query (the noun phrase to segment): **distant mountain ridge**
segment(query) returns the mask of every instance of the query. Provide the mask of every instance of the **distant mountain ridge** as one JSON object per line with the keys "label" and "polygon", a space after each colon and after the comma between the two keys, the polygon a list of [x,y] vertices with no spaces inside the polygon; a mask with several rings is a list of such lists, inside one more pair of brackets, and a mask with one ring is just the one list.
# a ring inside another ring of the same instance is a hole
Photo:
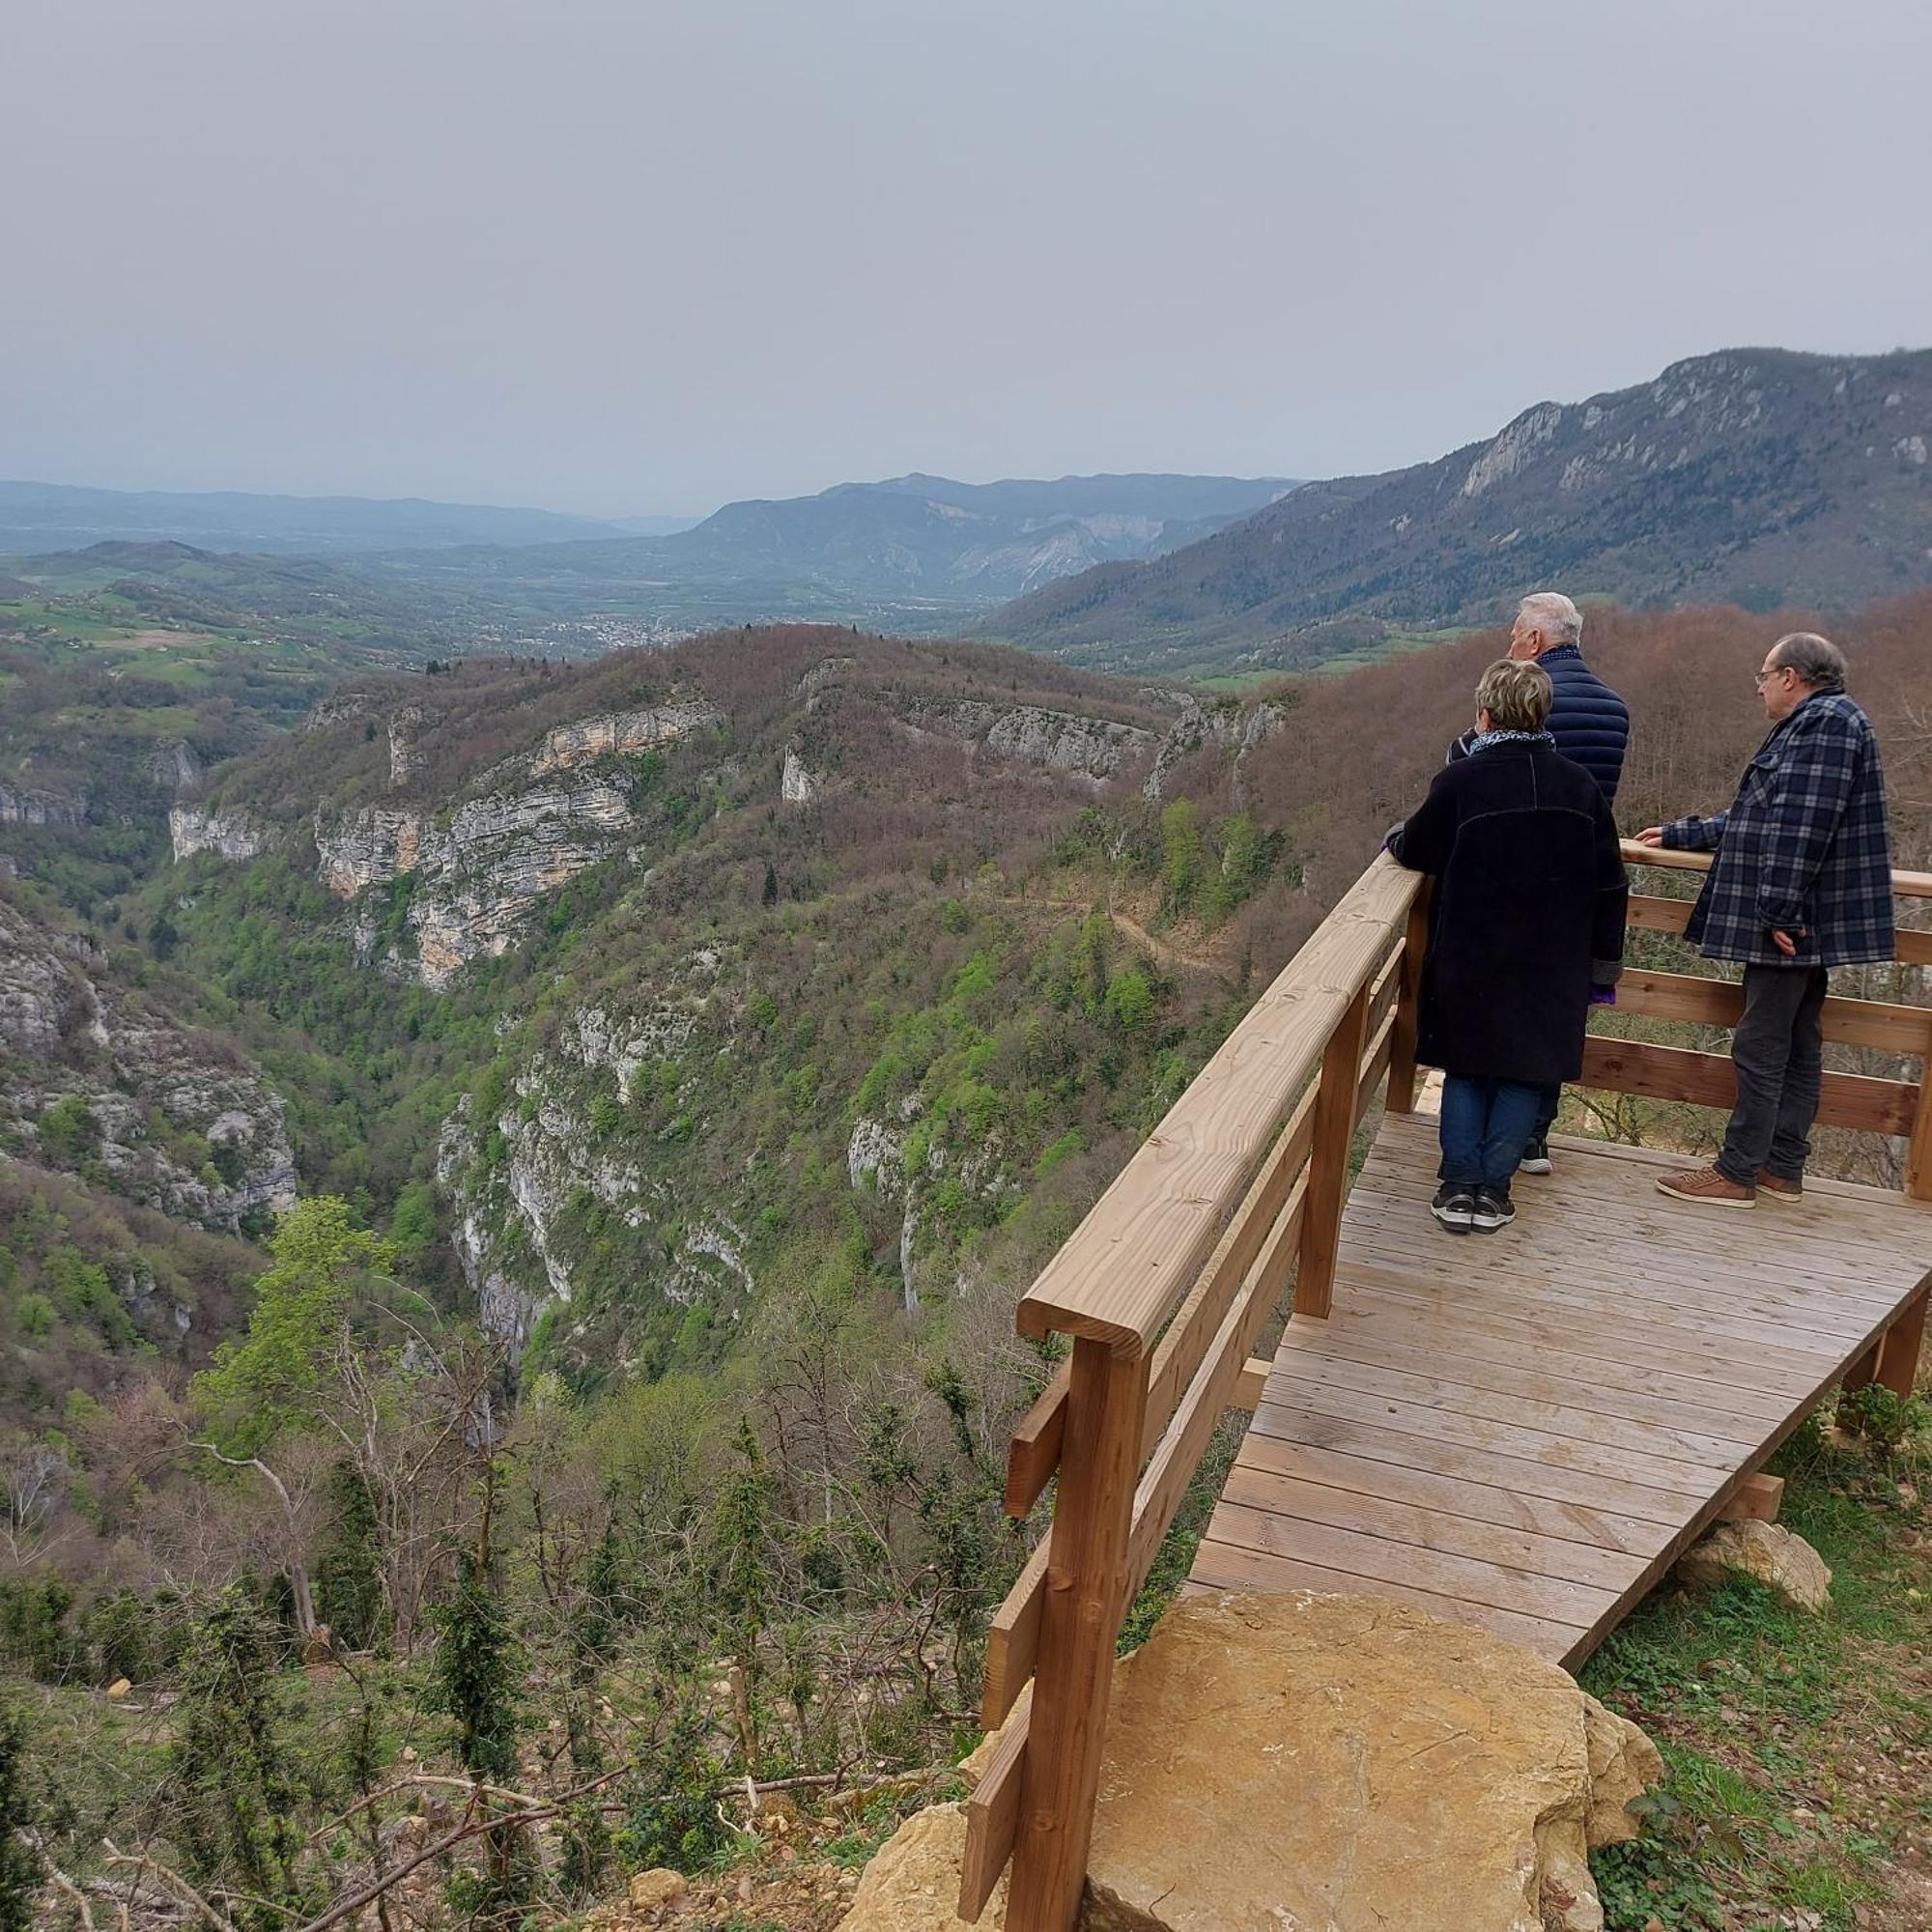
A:
{"label": "distant mountain ridge", "polygon": [[[43,553],[84,548],[102,541],[181,542],[217,551],[315,554],[475,544],[528,544],[621,536],[633,525],[537,509],[440,502],[425,499],[211,493],[134,492],[22,481],[0,481],[0,554]],[[639,519],[653,526],[680,520]]]}
{"label": "distant mountain ridge", "polygon": [[751,620],[784,611],[929,629],[1106,560],[1158,556],[1252,513],[1299,486],[1293,479],[1146,474],[1080,476],[971,484],[917,473],[876,482],[841,484],[809,497],[731,501],[695,527],[667,537],[570,544],[440,559],[439,569],[468,568],[494,583],[589,600],[652,590],[659,602],[706,622]]}
{"label": "distant mountain ridge", "polygon": [[1712,601],[1841,608],[1932,584],[1932,349],[1859,358],[1756,349],[1724,352],[1673,364],[1653,382],[1573,404],[1538,403],[1490,440],[1404,470],[1310,484],[1239,523],[1155,560],[1107,563],[1018,600],[979,627],[987,635],[1083,663],[1170,670],[1312,664],[1395,631],[1496,621],[1520,592],[1547,582],[1636,605]]}

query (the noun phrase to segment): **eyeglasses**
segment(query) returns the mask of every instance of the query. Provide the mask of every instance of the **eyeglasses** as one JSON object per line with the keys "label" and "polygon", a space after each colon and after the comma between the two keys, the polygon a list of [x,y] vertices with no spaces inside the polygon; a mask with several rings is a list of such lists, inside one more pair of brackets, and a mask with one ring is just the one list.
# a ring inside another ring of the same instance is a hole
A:
{"label": "eyeglasses", "polygon": [[1768,669],[1760,669],[1754,676],[1753,682],[1755,688],[1761,692],[1769,679],[1792,669],[1788,665]]}

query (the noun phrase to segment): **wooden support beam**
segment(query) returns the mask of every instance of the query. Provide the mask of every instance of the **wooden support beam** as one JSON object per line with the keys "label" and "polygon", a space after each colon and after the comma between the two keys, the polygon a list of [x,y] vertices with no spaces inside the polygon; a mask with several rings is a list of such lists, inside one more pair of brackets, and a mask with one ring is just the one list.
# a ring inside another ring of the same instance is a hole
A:
{"label": "wooden support beam", "polygon": [[1874,1379],[1902,1398],[1913,1394],[1927,1318],[1928,1291],[1921,1289],[1917,1297],[1902,1310],[1881,1341]]}
{"label": "wooden support beam", "polygon": [[1042,1493],[1059,1463],[1063,1439],[1068,1367],[1063,1361],[1055,1375],[1016,1427],[1009,1445],[1004,1501],[1005,1515],[1016,1518],[1026,1516]]}
{"label": "wooden support beam", "polygon": [[1315,1113],[1308,1190],[1294,1296],[1294,1313],[1323,1319],[1330,1309],[1342,1212],[1348,1189],[1348,1157],[1357,1116],[1357,1099],[1368,1015],[1368,987],[1363,985],[1350,1002],[1324,1050]]}
{"label": "wooden support beam", "polygon": [[1386,1107],[1389,1113],[1406,1114],[1413,1112],[1417,1083],[1417,1055],[1421,980],[1429,934],[1430,888],[1425,887],[1410,909],[1404,937],[1395,1031],[1392,1039]]}
{"label": "wooden support beam", "polygon": [[[1735,1074],[1730,1058],[1595,1035],[1585,1041],[1582,1071],[1576,1085],[1728,1110],[1735,1104]],[[1888,1135],[1909,1135],[1918,1100],[1918,1084],[1883,1081],[1865,1076],[1828,1072],[1823,1077],[1818,1122],[1822,1124]]]}
{"label": "wooden support beam", "polygon": [[1250,1357],[1244,1364],[1237,1378],[1234,1394],[1229,1406],[1252,1413],[1263,1400],[1266,1379],[1272,1365],[1265,1357]]}
{"label": "wooden support beam", "polygon": [[1028,1685],[994,1749],[967,1804],[967,1830],[957,1916],[977,1923],[1010,1856],[1016,1836],[1025,1759],[1029,1741],[1032,1687]]}
{"label": "wooden support beam", "polygon": [[[1617,987],[1617,1009],[1663,1019],[1728,1028],[1735,1028],[1743,1012],[1743,987],[1735,981],[1628,968]],[[1821,1011],[1821,1030],[1826,1040],[1921,1058],[1932,1048],[1932,1009],[1830,996]]]}
{"label": "wooden support beam", "polygon": [[990,1730],[1002,1723],[1016,1705],[1034,1670],[1037,1653],[1045,1579],[1050,1559],[1051,1530],[1037,1545],[989,1624],[980,1718],[983,1728]]}
{"label": "wooden support beam", "polygon": [[1718,1512],[1719,1520],[1732,1521],[1751,1520],[1773,1521],[1777,1520],[1785,1479],[1759,1472],[1747,1476]]}
{"label": "wooden support beam", "polygon": [[1628,901],[1626,919],[1627,928],[1675,934],[1681,934],[1688,925],[1695,901],[1689,898],[1680,899],[1632,895]]}
{"label": "wooden support beam", "polygon": [[1932,1067],[1928,1067],[1919,1088],[1909,1137],[1903,1191],[1911,1198],[1920,1200],[1932,1199]]}
{"label": "wooden support beam", "polygon": [[1875,1378],[1885,1339],[1882,1335],[1854,1361],[1839,1379],[1839,1387],[1846,1392],[1854,1392],[1870,1384]]}
{"label": "wooden support beam", "polygon": [[1054,1528],[1042,1608],[1037,1669],[1023,1766],[1007,1921],[1008,1932],[1071,1932],[1081,1904],[1112,1685],[1115,1643],[1124,1606],[1125,1575],[1146,1395],[1146,1360],[1083,1335],[1074,1344]]}

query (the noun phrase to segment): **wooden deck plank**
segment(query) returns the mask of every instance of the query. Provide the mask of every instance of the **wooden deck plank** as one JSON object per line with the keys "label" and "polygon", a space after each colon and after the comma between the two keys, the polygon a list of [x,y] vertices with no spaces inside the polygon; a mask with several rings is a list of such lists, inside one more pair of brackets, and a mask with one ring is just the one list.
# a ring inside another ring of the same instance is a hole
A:
{"label": "wooden deck plank", "polygon": [[1439,1359],[1454,1378],[1503,1390],[1535,1387],[1559,1390],[1578,1406],[1589,1407],[1600,1399],[1612,1406],[1608,1412],[1681,1421],[1692,1414],[1720,1414],[1738,1421],[1780,1419],[1789,1405],[1783,1397],[1618,1359],[1624,1339],[1614,1334],[1604,1337],[1597,1356],[1573,1348],[1558,1330],[1540,1341],[1520,1333],[1520,1324],[1479,1329],[1467,1316],[1450,1328],[1408,1314],[1401,1305],[1389,1304],[1376,1308],[1371,1321],[1357,1308],[1341,1304],[1320,1331],[1305,1323],[1309,1346],[1399,1366],[1420,1359]]}
{"label": "wooden deck plank", "polygon": [[1424,1589],[1459,1602],[1475,1603],[1587,1629],[1618,1602],[1619,1592],[1381,1538],[1359,1530],[1290,1519],[1225,1500],[1216,1508],[1207,1532],[1213,1540],[1312,1562],[1344,1573]]}
{"label": "wooden deck plank", "polygon": [[1504,1568],[1622,1592],[1642,1574],[1662,1538],[1642,1554],[1577,1545],[1407,1503],[1283,1476],[1237,1463],[1223,1492],[1223,1501],[1281,1517],[1373,1535],[1391,1543],[1481,1560]]}
{"label": "wooden deck plank", "polygon": [[1294,1558],[1204,1538],[1189,1580],[1211,1590],[1313,1591],[1381,1597],[1412,1605],[1442,1618],[1489,1630],[1554,1661],[1562,1662],[1586,1636],[1585,1630],[1485,1605],[1473,1605],[1407,1585],[1391,1584]]}
{"label": "wooden deck plank", "polygon": [[1797,1272],[1774,1281],[1755,1275],[1742,1263],[1712,1258],[1708,1264],[1645,1262],[1640,1248],[1566,1255],[1564,1243],[1579,1238],[1572,1231],[1542,1233],[1519,1210],[1508,1254],[1490,1236],[1460,1237],[1440,1229],[1420,1201],[1406,1225],[1360,1222],[1350,1230],[1350,1256],[1417,1264],[1414,1249],[1419,1238],[1432,1244],[1428,1264],[1475,1283],[1498,1280],[1520,1284],[1525,1267],[1548,1271],[1550,1291],[1627,1305],[1633,1275],[1639,1271],[1655,1293],[1669,1288],[1676,1308],[1719,1320],[1774,1321],[1803,1331],[1834,1335],[1856,1328],[1861,1313],[1870,1321],[1884,1321],[1910,1285],[1901,1273],[1893,1294],[1892,1284],[1836,1290],[1830,1280]]}
{"label": "wooden deck plank", "polygon": [[1385,1119],[1342,1218],[1332,1314],[1289,1323],[1190,1578],[1190,1588],[1316,1588],[1383,1595],[1511,1635],[1566,1663],[1577,1663],[1654,1583],[1736,1488],[1918,1291],[1932,1257],[1932,1208],[1874,1190],[1822,1185],[1804,1210],[1716,1218],[1664,1200],[1652,1183],[1683,1157],[1558,1139],[1559,1173],[1520,1188],[1518,1222],[1494,1237],[1456,1241],[1428,1217],[1437,1151],[1433,1121]]}
{"label": "wooden deck plank", "polygon": [[1295,1444],[1321,1447],[1545,1499],[1610,1509],[1635,1520],[1669,1524],[1680,1519],[1685,1502],[1681,1492],[1604,1477],[1498,1452],[1417,1436],[1301,1406],[1260,1409],[1250,1433]]}
{"label": "wooden deck plank", "polygon": [[[1719,1389],[1724,1406],[1754,1413],[1760,1405],[1782,1406],[1810,1388],[1817,1370],[1813,1356],[1761,1348],[1745,1356],[1711,1346],[1696,1330],[1683,1336],[1654,1333],[1647,1319],[1637,1334],[1629,1321],[1602,1326],[1576,1321],[1566,1310],[1533,1301],[1502,1306],[1405,1275],[1368,1269],[1351,1263],[1348,1278],[1354,1297],[1337,1306],[1339,1316],[1373,1321],[1378,1332],[1396,1336],[1409,1323],[1461,1338],[1465,1349],[1489,1352],[1499,1345],[1545,1359],[1573,1359],[1592,1377],[1621,1368],[1634,1376],[1667,1376]],[[1453,1305],[1454,1326],[1441,1318]]]}
{"label": "wooden deck plank", "polygon": [[1255,1410],[1255,1426],[1265,1428],[1284,1406],[1322,1413],[1458,1446],[1487,1449],[1587,1475],[1623,1478],[1694,1503],[1711,1477],[1707,1467],[1661,1455],[1648,1455],[1609,1449],[1550,1432],[1432,1408],[1424,1405],[1306,1382],[1295,1385],[1291,1404],[1268,1398]]}
{"label": "wooden deck plank", "polygon": [[1638,1314],[1647,1332],[1703,1341],[1707,1352],[1719,1353],[1736,1345],[1761,1343],[1776,1335],[1775,1347],[1784,1358],[1833,1358],[1843,1353],[1840,1337],[1870,1331],[1884,1317],[1872,1315],[1861,1323],[1849,1321],[1828,1332],[1796,1320],[1783,1308],[1739,1300],[1727,1306],[1721,1297],[1694,1296],[1676,1282],[1654,1280],[1661,1300],[1641,1301],[1630,1295],[1628,1283],[1526,1282],[1492,1264],[1463,1259],[1464,1240],[1493,1238],[1474,1236],[1459,1239],[1437,1232],[1442,1243],[1458,1240],[1454,1251],[1431,1253],[1425,1268],[1405,1258],[1393,1242],[1384,1250],[1353,1249],[1349,1266],[1387,1275],[1412,1291],[1420,1286],[1454,1291],[1455,1296],[1513,1309],[1550,1309],[1581,1322],[1634,1327]]}
{"label": "wooden deck plank", "polygon": [[1654,1550],[1667,1527],[1603,1508],[1547,1498],[1463,1477],[1455,1477],[1335,1449],[1250,1433],[1241,1445],[1236,1467],[1320,1483],[1329,1488],[1427,1508],[1442,1514],[1628,1553]]}
{"label": "wooden deck plank", "polygon": [[1452,1413],[1523,1425],[1614,1450],[1661,1456],[1726,1472],[1764,1441],[1769,1426],[1724,1435],[1621,1418],[1566,1403],[1492,1391],[1450,1374],[1441,1359],[1424,1358],[1431,1373],[1360,1362],[1345,1354],[1287,1348],[1264,1386],[1263,1400],[1293,1401],[1290,1385],[1300,1382],[1395,1399]]}
{"label": "wooden deck plank", "polygon": [[1614,1339],[1633,1362],[1664,1360],[1715,1379],[1735,1379],[1740,1386],[1800,1398],[1817,1385],[1821,1357],[1828,1361],[1833,1351],[1807,1343],[1793,1349],[1762,1338],[1778,1330],[1761,1327],[1749,1352],[1743,1353],[1688,1315],[1677,1319],[1671,1307],[1628,1308],[1619,1320],[1607,1322],[1601,1299],[1571,1302],[1552,1290],[1506,1296],[1472,1293],[1468,1284],[1439,1272],[1367,1264],[1358,1260],[1347,1264],[1347,1277],[1363,1306],[1389,1301],[1423,1310],[1431,1320],[1467,1321],[1478,1331],[1486,1323],[1498,1323],[1528,1336],[1544,1324],[1560,1324],[1578,1350]]}

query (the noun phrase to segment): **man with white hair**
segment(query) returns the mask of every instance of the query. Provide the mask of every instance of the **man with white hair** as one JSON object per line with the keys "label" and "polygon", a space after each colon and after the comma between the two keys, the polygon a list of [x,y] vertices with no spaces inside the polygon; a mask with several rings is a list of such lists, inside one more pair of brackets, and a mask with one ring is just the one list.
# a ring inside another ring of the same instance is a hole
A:
{"label": "man with white hair", "polygon": [[[1535,591],[1520,599],[1506,656],[1513,661],[1537,663],[1550,678],[1554,698],[1546,725],[1558,753],[1583,768],[1596,781],[1606,803],[1613,805],[1622,771],[1630,731],[1629,710],[1620,696],[1590,669],[1580,651],[1583,617],[1571,597],[1555,591]],[[1560,1107],[1561,1088],[1548,1087],[1520,1171],[1535,1176],[1552,1172],[1548,1138]],[[1465,734],[1451,747],[1449,763],[1467,755],[1474,734]]]}
{"label": "man with white hair", "polygon": [[1685,933],[1708,957],[1743,964],[1744,1011],[1732,1037],[1738,1096],[1721,1150],[1711,1166],[1659,1177],[1658,1187],[1682,1201],[1719,1208],[1752,1208],[1759,1199],[1799,1204],[1822,1083],[1822,1012],[1831,966],[1890,961],[1894,951],[1892,882],[1884,773],[1871,724],[1846,691],[1846,659],[1834,644],[1814,633],[1780,637],[1754,680],[1771,730],[1747,767],[1731,807],[1712,817],[1689,816],[1637,833],[1640,844],[1716,855]]}

